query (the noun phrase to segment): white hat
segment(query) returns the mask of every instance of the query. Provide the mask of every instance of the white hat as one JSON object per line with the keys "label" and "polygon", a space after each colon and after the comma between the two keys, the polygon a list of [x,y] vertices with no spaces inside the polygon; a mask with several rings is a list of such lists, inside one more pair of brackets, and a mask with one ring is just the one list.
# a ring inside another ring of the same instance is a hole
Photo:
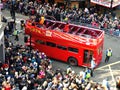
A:
{"label": "white hat", "polygon": [[73,75],[75,72],[76,71],[72,71]]}
{"label": "white hat", "polygon": [[23,90],[27,90],[27,87],[25,86],[21,89]]}
{"label": "white hat", "polygon": [[46,53],[42,52],[42,56],[43,55]]}
{"label": "white hat", "polygon": [[117,19],[117,17],[113,18],[116,19]]}

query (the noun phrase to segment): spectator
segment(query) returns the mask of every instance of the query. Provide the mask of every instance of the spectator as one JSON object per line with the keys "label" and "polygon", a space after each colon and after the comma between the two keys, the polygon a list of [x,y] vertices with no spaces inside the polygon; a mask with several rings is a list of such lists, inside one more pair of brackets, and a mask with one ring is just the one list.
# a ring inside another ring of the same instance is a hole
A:
{"label": "spectator", "polygon": [[96,66],[95,59],[96,58],[92,58],[91,63],[91,75],[93,78],[93,72]]}
{"label": "spectator", "polygon": [[3,16],[2,15],[2,20],[1,21],[5,23],[7,22],[7,19]]}
{"label": "spectator", "polygon": [[39,24],[42,25],[44,24],[45,19],[46,18],[42,15],[39,21]]}
{"label": "spectator", "polygon": [[16,28],[13,33],[14,37],[15,35],[15,40],[18,41],[19,41],[19,32]]}
{"label": "spectator", "polygon": [[116,77],[116,88],[119,90],[120,88],[120,77],[118,77],[120,76]]}
{"label": "spectator", "polygon": [[104,88],[104,90],[110,90],[110,86],[109,85],[107,77],[105,80],[104,78],[102,85]]}
{"label": "spectator", "polygon": [[[88,68],[86,68],[85,74],[85,78],[89,80],[92,75],[93,77],[93,71]],[[92,73],[92,74],[91,75],[91,73]]]}
{"label": "spectator", "polygon": [[68,33],[70,29],[69,27],[69,23],[67,22],[64,27],[63,32],[67,32]]}
{"label": "spectator", "polygon": [[105,63],[108,63],[109,60],[112,55],[112,49],[110,48],[106,50],[106,54]]}
{"label": "spectator", "polygon": [[21,25],[20,23],[21,29],[22,31],[25,25],[24,22],[24,20],[21,20]]}
{"label": "spectator", "polygon": [[57,21],[61,21],[60,12],[58,9],[57,11],[54,16],[55,16],[55,17]]}
{"label": "spectator", "polygon": [[7,38],[9,38],[10,31],[8,26],[6,26],[4,30],[4,33]]}

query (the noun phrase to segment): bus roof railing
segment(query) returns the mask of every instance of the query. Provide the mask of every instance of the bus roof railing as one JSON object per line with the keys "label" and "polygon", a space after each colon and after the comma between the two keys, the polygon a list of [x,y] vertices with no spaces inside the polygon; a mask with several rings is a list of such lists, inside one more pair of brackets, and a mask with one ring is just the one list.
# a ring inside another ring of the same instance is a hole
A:
{"label": "bus roof railing", "polygon": [[88,27],[97,29],[105,31],[105,34],[116,37],[120,37],[120,30],[116,29],[113,30],[113,28],[109,29],[96,27],[91,25],[91,24],[79,22],[78,22],[73,21],[69,23],[80,25],[85,26],[87,26]]}

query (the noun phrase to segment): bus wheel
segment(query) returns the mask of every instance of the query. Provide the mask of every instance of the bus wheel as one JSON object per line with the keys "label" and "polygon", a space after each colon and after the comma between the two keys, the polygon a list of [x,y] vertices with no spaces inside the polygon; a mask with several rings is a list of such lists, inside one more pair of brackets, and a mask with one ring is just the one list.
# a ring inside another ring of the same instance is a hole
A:
{"label": "bus wheel", "polygon": [[78,65],[77,59],[73,58],[75,57],[70,57],[68,60],[68,62],[69,64],[74,66]]}

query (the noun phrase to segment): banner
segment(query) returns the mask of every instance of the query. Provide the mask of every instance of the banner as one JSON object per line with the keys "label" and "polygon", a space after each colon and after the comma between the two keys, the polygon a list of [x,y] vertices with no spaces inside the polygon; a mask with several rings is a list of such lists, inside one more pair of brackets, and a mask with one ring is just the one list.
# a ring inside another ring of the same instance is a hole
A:
{"label": "banner", "polygon": [[116,7],[116,6],[120,5],[120,0],[91,0],[91,3],[97,4],[103,6],[110,8],[111,8],[111,1],[112,3],[112,8]]}

